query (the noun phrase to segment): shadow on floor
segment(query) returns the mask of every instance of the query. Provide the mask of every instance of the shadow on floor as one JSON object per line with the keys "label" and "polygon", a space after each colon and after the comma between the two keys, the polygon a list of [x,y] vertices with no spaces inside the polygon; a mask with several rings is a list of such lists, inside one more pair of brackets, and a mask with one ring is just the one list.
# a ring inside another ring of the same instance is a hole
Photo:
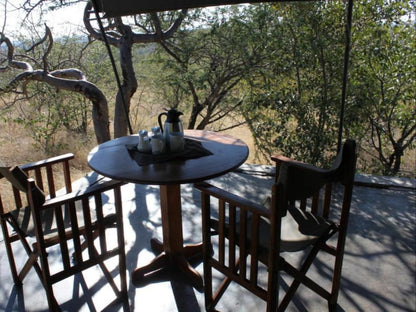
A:
{"label": "shadow on floor", "polygon": [[[416,257],[415,231],[416,217],[416,197],[414,188],[374,188],[363,186],[356,186],[354,190],[349,229],[344,261],[342,282],[337,311],[416,311],[415,269]],[[136,267],[146,264],[155,257],[150,247],[151,237],[162,238],[158,187],[128,184],[123,187],[123,207],[125,222],[125,231],[128,278]],[[171,281],[163,281],[140,288],[135,288],[130,282],[128,299],[131,311],[168,312],[195,312],[204,310],[204,301],[203,294],[198,292],[177,277]],[[99,270],[93,267],[83,273],[56,285],[55,291],[57,299],[64,311],[100,311],[111,302],[114,295]],[[5,248],[0,246],[0,311],[33,311],[40,312],[47,311],[47,304],[45,294],[37,276],[32,270],[26,278],[23,287],[14,286],[9,269]],[[270,176],[249,174],[240,172],[228,174],[212,181],[227,189],[261,202],[268,193],[273,180]],[[201,241],[201,218],[199,193],[190,185],[182,185],[182,192],[184,243],[196,243]],[[233,284],[218,306],[219,310],[224,312],[239,311],[262,311],[265,307],[264,303]],[[326,302],[302,286],[287,311],[327,311]],[[329,278],[330,271],[326,258],[318,257],[311,273],[323,280]],[[123,305],[109,307],[106,311],[123,311]],[[284,278],[281,282],[282,292],[287,286],[287,282]],[[196,264],[196,269],[202,274],[202,264]]]}

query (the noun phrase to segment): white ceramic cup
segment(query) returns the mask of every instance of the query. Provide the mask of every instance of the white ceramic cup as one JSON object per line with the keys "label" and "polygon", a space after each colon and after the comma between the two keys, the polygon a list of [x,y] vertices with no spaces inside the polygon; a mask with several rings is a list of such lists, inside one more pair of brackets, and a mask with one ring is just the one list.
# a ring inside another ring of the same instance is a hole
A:
{"label": "white ceramic cup", "polygon": [[162,136],[156,136],[158,137],[153,136],[151,139],[152,154],[154,155],[158,155],[164,153],[165,147],[165,143]]}

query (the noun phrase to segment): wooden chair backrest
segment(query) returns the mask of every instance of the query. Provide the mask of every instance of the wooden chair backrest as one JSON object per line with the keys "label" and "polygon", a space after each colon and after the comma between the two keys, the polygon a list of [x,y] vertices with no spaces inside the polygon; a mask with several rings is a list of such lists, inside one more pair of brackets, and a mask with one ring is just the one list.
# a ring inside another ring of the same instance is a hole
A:
{"label": "wooden chair backrest", "polygon": [[[27,175],[35,180],[37,186],[51,198],[56,197],[56,193],[58,188],[63,187],[66,193],[72,192],[72,184],[70,172],[69,161],[74,158],[74,155],[71,153],[66,154],[50,158],[45,160],[34,162],[20,166],[21,169],[26,172]],[[63,178],[63,182],[58,184],[58,179]]]}
{"label": "wooden chair backrest", "polygon": [[[69,166],[69,161],[75,157],[71,152],[70,153],[50,158],[40,161],[30,163],[20,166],[16,166],[11,168],[0,162],[0,180],[4,177],[9,181],[12,187],[11,191],[6,188],[2,187],[0,198],[0,215],[29,205],[27,198],[28,188],[28,178],[34,178],[36,186],[33,192],[36,192],[38,198],[45,197],[45,194],[52,198],[56,197],[57,189],[63,187],[64,192],[68,193],[72,191],[72,184]],[[63,178],[63,180],[59,185],[55,182]]]}
{"label": "wooden chair backrest", "polygon": [[[347,140],[338,154],[331,168],[327,169],[323,169],[307,164],[288,159],[284,157],[275,158],[277,164],[276,189],[279,188],[279,202],[282,206],[280,207],[282,214],[286,213],[288,203],[292,203],[299,200],[301,209],[305,210],[307,205],[306,199],[311,198],[311,203],[309,203],[312,212],[316,213],[320,210],[323,217],[328,218],[332,193],[332,184],[337,181],[346,187],[351,188],[354,180],[356,157],[355,151],[356,147],[354,140]],[[323,204],[320,202],[323,197]]]}

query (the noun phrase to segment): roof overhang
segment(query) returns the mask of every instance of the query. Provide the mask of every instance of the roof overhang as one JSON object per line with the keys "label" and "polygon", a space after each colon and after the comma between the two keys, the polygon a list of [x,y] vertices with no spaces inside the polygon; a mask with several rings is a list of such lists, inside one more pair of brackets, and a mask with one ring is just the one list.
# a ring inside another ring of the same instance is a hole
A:
{"label": "roof overhang", "polygon": [[237,0],[149,0],[92,0],[95,4],[96,9],[100,12],[104,12],[107,17],[112,17],[154,12],[162,11],[177,10],[187,8],[198,8],[223,5],[228,5],[246,3],[275,2],[279,0],[253,0],[249,1]]}

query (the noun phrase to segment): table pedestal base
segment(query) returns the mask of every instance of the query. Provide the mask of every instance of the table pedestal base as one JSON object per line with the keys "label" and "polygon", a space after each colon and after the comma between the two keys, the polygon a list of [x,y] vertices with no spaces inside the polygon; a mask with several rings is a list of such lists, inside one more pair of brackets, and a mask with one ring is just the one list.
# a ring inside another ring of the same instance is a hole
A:
{"label": "table pedestal base", "polygon": [[173,254],[169,254],[163,250],[163,243],[162,243],[156,239],[151,239],[151,246],[153,251],[159,254],[156,258],[151,261],[148,265],[135,269],[131,275],[133,284],[137,287],[142,287],[150,283],[164,281],[172,279],[172,277],[180,274],[196,289],[201,292],[203,291],[203,280],[200,274],[193,268],[191,264],[199,264],[202,260],[202,243],[198,244],[184,246],[181,253]]}
{"label": "table pedestal base", "polygon": [[203,280],[200,274],[191,266],[190,262],[202,261],[202,244],[189,245],[183,246],[180,185],[178,184],[172,184],[170,185],[160,185],[160,199],[163,235],[163,243],[155,239],[151,239],[151,248],[159,255],[149,264],[143,267],[135,269],[132,274],[132,283],[138,287],[143,286],[150,283],[169,279],[179,273],[183,277],[194,287],[199,291],[203,291]]}

